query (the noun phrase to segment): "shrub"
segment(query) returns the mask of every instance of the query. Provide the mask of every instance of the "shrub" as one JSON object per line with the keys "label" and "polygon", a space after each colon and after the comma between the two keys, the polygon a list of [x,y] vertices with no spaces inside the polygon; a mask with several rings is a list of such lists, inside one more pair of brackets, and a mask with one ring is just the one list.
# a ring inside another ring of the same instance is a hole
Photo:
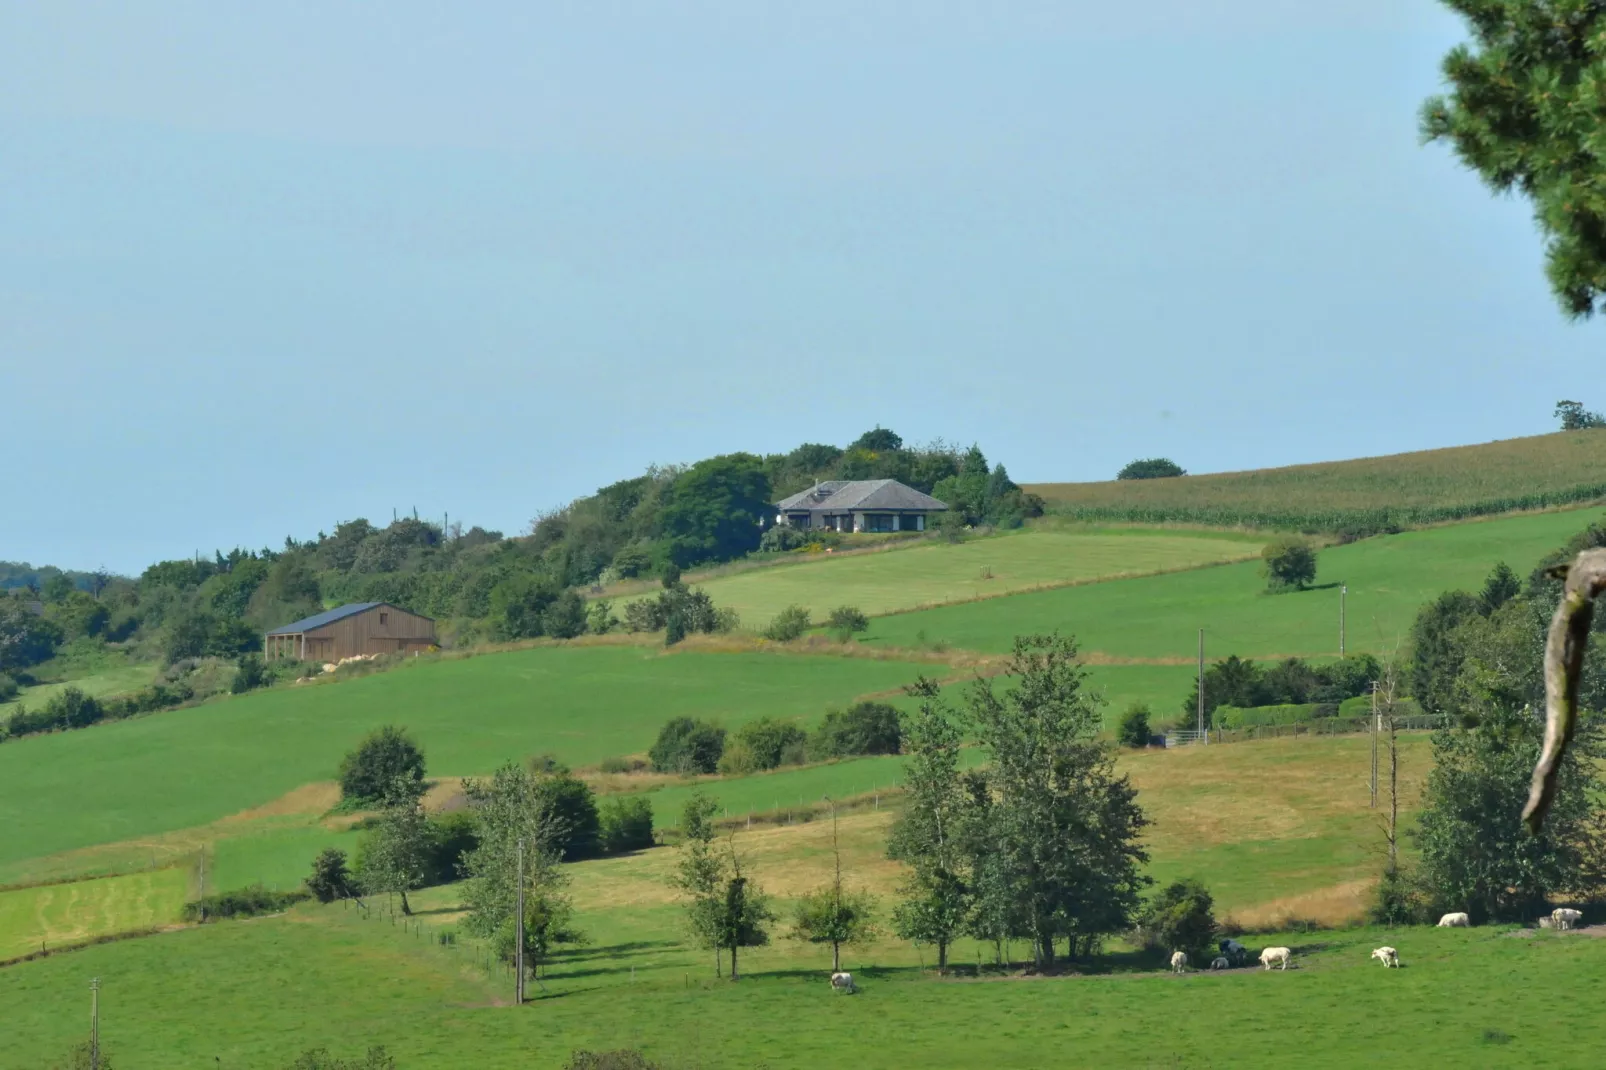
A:
{"label": "shrub", "polygon": [[12,676],[0,672],[0,703],[8,702],[14,699],[20,691],[20,686]]}
{"label": "shrub", "polygon": [[1168,885],[1151,900],[1141,922],[1143,941],[1150,949],[1166,952],[1181,950],[1198,959],[1206,957],[1211,950],[1217,929],[1213,914],[1213,899],[1204,886],[1196,880],[1185,879]]}
{"label": "shrub", "polygon": [[565,770],[539,775],[536,784],[536,794],[544,801],[546,810],[555,816],[565,830],[561,846],[563,859],[569,861],[594,856],[599,851],[599,816],[594,794],[589,786]]}
{"label": "shrub", "polygon": [[463,875],[462,858],[479,846],[478,823],[473,811],[464,809],[429,817],[426,827],[427,841],[424,884],[429,885],[448,883],[459,879]]}
{"label": "shrub", "polygon": [[730,742],[726,747],[717,764],[717,772],[730,776],[744,776],[764,769],[749,743],[738,739]]}
{"label": "shrub", "polygon": [[87,1039],[79,1042],[69,1049],[64,1062],[52,1064],[51,1070],[114,1070],[113,1062],[103,1044],[96,1049]]}
{"label": "shrub", "polygon": [[1153,458],[1133,461],[1124,466],[1117,475],[1117,480],[1133,480],[1176,477],[1186,475],[1186,471],[1174,462],[1166,458]]}
{"label": "shrub", "polygon": [[901,749],[901,722],[896,708],[885,702],[862,701],[843,711],[829,711],[809,742],[809,754],[817,760],[862,755],[898,754]]}
{"label": "shrub", "polygon": [[65,728],[80,728],[96,723],[104,718],[104,710],[99,701],[75,687],[69,687],[50,698],[47,702],[44,711],[54,727]]}
{"label": "shrub", "polygon": [[587,626],[587,613],[585,601],[579,593],[571,589],[563,591],[542,613],[542,629],[545,635],[560,639],[571,639],[585,633]]}
{"label": "shrub", "polygon": [[307,889],[321,904],[353,896],[355,888],[348,867],[346,853],[336,848],[327,848],[314,858],[311,875],[304,881]]}
{"label": "shrub", "polygon": [[1125,746],[1136,748],[1146,747],[1150,742],[1152,734],[1150,723],[1151,712],[1147,705],[1139,703],[1130,706],[1121,716],[1117,732],[1118,741]]}
{"label": "shrub", "polygon": [[1262,551],[1263,562],[1269,585],[1273,589],[1305,589],[1316,578],[1317,570],[1316,552],[1305,540],[1293,538],[1282,538],[1267,544]]}
{"label": "shrub", "polygon": [[722,727],[680,716],[666,723],[649,752],[649,759],[654,771],[674,773],[714,773],[725,748],[726,732]]}
{"label": "shrub", "polygon": [[761,633],[764,639],[779,642],[788,642],[802,637],[811,625],[811,619],[807,610],[797,605],[790,605],[782,610]]}
{"label": "shrub", "polygon": [[737,752],[744,747],[751,754],[752,768],[740,771],[747,772],[756,769],[766,770],[775,768],[782,764],[788,748],[805,744],[807,737],[803,730],[794,724],[770,718],[760,718],[744,725],[735,732],[731,752]]}
{"label": "shrub", "polygon": [[216,894],[186,903],[183,912],[184,920],[201,922],[221,918],[247,917],[279,912],[310,897],[307,891],[278,892],[258,884],[242,889]]}
{"label": "shrub", "polygon": [[776,524],[768,529],[760,539],[758,551],[762,553],[774,553],[787,552],[803,548],[810,543],[810,534],[804,530],[785,524]]}
{"label": "shrub", "polygon": [[241,694],[263,686],[271,680],[262,657],[253,653],[247,653],[240,658],[236,672],[229,690],[235,694]]}
{"label": "shrub", "polygon": [[599,766],[601,772],[607,774],[628,774],[635,773],[647,768],[647,763],[640,759],[621,757],[610,757],[602,760]]}
{"label": "shrub", "polygon": [[286,1070],[396,1070],[396,1062],[382,1045],[369,1048],[363,1057],[356,1059],[340,1059],[332,1056],[326,1048],[307,1049]]}
{"label": "shrub", "polygon": [[1373,899],[1367,910],[1368,921],[1374,925],[1393,927],[1424,923],[1430,920],[1430,906],[1412,880],[1402,870],[1385,868],[1373,895]]}
{"label": "shrub", "polygon": [[383,726],[372,733],[342,759],[339,776],[343,800],[356,803],[377,803],[398,789],[398,782],[407,789],[422,795],[425,765],[423,752],[404,730],[393,726]]}
{"label": "shrub", "polygon": [[850,635],[867,631],[869,624],[866,615],[856,607],[842,606],[833,610],[828,618],[827,627],[845,641]]}
{"label": "shrub", "polygon": [[612,1051],[596,1052],[574,1050],[562,1070],[663,1070],[662,1064],[649,1059],[640,1051],[633,1049],[621,1049]]}
{"label": "shrub", "polygon": [[653,827],[653,813],[650,799],[643,795],[630,796],[615,796],[604,800],[600,815],[600,846],[605,853],[613,854],[650,848],[654,844]]}

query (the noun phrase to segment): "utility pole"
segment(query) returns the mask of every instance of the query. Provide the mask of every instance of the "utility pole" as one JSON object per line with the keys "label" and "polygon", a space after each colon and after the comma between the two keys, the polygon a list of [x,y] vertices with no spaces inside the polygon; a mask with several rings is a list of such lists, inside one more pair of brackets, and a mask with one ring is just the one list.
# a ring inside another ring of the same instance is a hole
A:
{"label": "utility pole", "polygon": [[98,1026],[98,994],[100,983],[99,978],[93,978],[90,983],[92,999],[90,1045],[90,1070],[100,1070],[100,1050]]}
{"label": "utility pole", "polygon": [[515,995],[515,1005],[522,1005],[525,1000],[524,926],[525,922],[524,897],[524,844],[521,838],[517,844],[517,878],[515,932],[515,970],[516,974]]}
{"label": "utility pole", "polygon": [[1347,584],[1340,584],[1340,603],[1339,622],[1340,626],[1339,643],[1339,654],[1342,659],[1346,654],[1346,606]]}
{"label": "utility pole", "polygon": [[1208,742],[1205,732],[1205,675],[1204,628],[1199,629],[1198,646],[1197,687],[1198,696],[1197,705],[1197,728],[1201,739]]}

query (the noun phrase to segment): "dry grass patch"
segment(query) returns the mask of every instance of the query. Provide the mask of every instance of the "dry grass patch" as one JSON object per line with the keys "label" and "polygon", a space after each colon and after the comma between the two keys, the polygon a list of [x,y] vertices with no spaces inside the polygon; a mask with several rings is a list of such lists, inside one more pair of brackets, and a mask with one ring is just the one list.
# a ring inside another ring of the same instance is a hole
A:
{"label": "dry grass patch", "polygon": [[1340,927],[1360,923],[1364,917],[1376,879],[1362,878],[1347,881],[1311,892],[1279,898],[1234,911],[1231,919],[1248,930],[1274,930],[1284,927],[1291,921],[1312,921],[1328,927]]}

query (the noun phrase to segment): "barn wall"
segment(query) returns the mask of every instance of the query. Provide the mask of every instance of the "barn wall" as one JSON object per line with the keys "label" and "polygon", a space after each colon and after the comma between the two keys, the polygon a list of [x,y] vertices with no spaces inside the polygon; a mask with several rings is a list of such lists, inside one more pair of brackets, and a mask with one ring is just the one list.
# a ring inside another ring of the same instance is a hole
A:
{"label": "barn wall", "polygon": [[312,660],[335,661],[347,657],[423,650],[436,643],[434,622],[426,618],[389,605],[381,605],[306,633],[308,658]]}

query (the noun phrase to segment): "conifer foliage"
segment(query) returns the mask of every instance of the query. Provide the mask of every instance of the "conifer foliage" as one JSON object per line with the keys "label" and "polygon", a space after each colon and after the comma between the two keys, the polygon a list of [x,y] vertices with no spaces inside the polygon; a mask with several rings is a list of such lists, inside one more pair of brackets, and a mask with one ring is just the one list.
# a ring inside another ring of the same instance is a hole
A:
{"label": "conifer foliage", "polygon": [[1606,121],[1606,7],[1596,0],[1443,0],[1470,25],[1473,41],[1453,48],[1441,65],[1450,93],[1427,100],[1422,109],[1421,128],[1424,141],[1447,141],[1459,158],[1498,193],[1518,192],[1532,202],[1536,220],[1546,240],[1546,271],[1556,297],[1569,317],[1588,317],[1606,302],[1606,171],[1599,132]]}

